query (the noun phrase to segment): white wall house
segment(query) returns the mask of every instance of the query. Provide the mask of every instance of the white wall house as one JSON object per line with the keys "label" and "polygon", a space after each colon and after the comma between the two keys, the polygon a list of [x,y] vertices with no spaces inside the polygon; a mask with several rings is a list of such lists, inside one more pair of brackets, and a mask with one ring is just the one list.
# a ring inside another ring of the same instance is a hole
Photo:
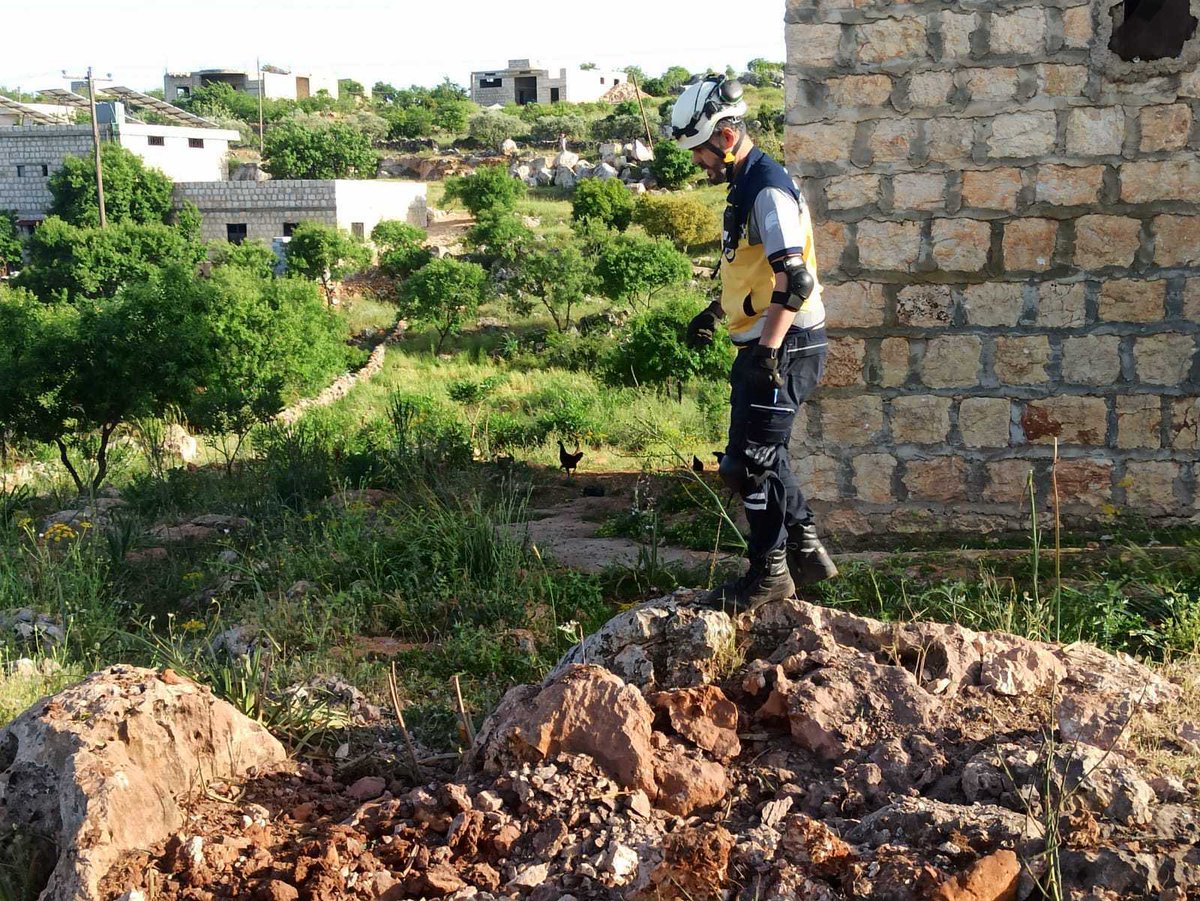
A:
{"label": "white wall house", "polygon": [[169,73],[164,74],[164,97],[168,103],[188,97],[198,88],[215,83],[227,83],[236,91],[258,96],[261,90],[263,98],[295,100],[304,99],[325,90],[334,100],[338,98],[338,80],[335,76],[267,71],[261,72],[231,69],[206,69],[193,72]]}
{"label": "white wall house", "polygon": [[510,59],[505,69],[471,72],[470,99],[484,106],[511,103],[522,105],[533,102],[544,104],[556,102],[590,102],[598,100],[614,86],[628,81],[626,74],[622,71],[560,67],[552,69],[535,60],[525,59]]}
{"label": "white wall house", "polygon": [[[60,168],[68,156],[90,157],[92,153],[92,125],[35,125],[0,127],[0,210],[16,210],[19,219],[27,223],[43,219],[52,202],[48,184],[49,176]],[[148,125],[127,120],[122,103],[101,103],[98,107],[101,140],[116,142],[142,157],[149,166],[160,170],[173,180],[219,180],[226,177],[226,158],[230,142],[239,138],[235,130],[186,126]]]}

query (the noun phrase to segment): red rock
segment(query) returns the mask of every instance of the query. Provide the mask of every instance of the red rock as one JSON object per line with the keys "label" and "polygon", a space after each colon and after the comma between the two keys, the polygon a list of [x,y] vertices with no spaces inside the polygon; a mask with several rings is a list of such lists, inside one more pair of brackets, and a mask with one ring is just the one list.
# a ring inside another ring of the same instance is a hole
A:
{"label": "red rock", "polygon": [[[466,885],[453,868],[445,864],[439,864],[431,867],[426,871],[409,879],[407,885],[408,892],[413,895],[420,896],[443,897],[454,893]],[[385,894],[384,899],[389,896]]]}
{"label": "red rock", "polygon": [[648,699],[655,708],[666,711],[673,729],[679,734],[723,761],[731,760],[739,755],[741,748],[737,734],[738,716],[737,708],[715,684],[696,687],[652,694]]}
{"label": "red rock", "polygon": [[273,879],[261,884],[254,893],[254,901],[297,901],[299,893],[295,887],[286,882],[277,879]]}
{"label": "red rock", "polygon": [[347,793],[353,799],[364,802],[378,797],[385,791],[387,783],[385,779],[375,776],[364,776],[359,779],[348,788]]}
{"label": "red rock", "polygon": [[652,796],[656,791],[651,737],[652,711],[639,691],[609,671],[596,666],[572,666],[542,688],[519,687],[509,692],[481,734],[479,758],[486,772],[497,773],[525,762],[537,762],[564,752],[589,756],[624,788],[641,788]]}
{"label": "red rock", "polygon": [[937,888],[931,896],[931,901],[1015,901],[1021,870],[1021,865],[1015,853],[1009,850],[999,850],[974,862],[967,870]]}
{"label": "red rock", "polygon": [[655,766],[658,788],[655,806],[679,816],[689,816],[693,811],[716,804],[724,798],[729,789],[729,780],[724,767],[717,763],[703,759],[680,744],[672,742],[666,749],[660,751]]}

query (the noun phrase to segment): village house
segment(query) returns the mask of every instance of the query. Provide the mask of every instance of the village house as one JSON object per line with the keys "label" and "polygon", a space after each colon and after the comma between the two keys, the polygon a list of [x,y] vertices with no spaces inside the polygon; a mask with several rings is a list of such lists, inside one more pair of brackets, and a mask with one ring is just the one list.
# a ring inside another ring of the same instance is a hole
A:
{"label": "village house", "polygon": [[232,69],[205,69],[192,72],[168,73],[164,75],[164,97],[171,101],[190,97],[196,89],[215,83],[226,83],[236,91],[269,99],[302,100],[324,91],[335,100],[339,95],[337,77],[286,72],[270,67],[265,67],[261,72]]}
{"label": "village house", "polygon": [[616,85],[627,81],[627,76],[622,71],[576,68],[559,68],[556,72],[533,59],[509,59],[507,68],[493,71],[476,71],[471,73],[470,88],[471,99],[483,106],[502,105],[510,103],[521,105],[535,102],[543,104],[558,102],[590,102],[598,100]]}

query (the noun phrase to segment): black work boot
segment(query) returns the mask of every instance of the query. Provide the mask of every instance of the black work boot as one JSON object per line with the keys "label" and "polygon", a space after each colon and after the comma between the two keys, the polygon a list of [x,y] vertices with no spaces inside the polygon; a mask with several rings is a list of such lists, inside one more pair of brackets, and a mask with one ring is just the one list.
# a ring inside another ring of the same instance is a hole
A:
{"label": "black work boot", "polygon": [[836,566],[818,537],[815,525],[807,524],[790,531],[786,549],[789,570],[795,585],[805,585],[836,577],[839,573]]}
{"label": "black work boot", "polygon": [[752,560],[746,574],[730,581],[710,592],[700,601],[702,605],[734,615],[756,608],[766,602],[791,597],[796,590],[788,570],[786,549],[780,548],[767,554],[763,559]]}

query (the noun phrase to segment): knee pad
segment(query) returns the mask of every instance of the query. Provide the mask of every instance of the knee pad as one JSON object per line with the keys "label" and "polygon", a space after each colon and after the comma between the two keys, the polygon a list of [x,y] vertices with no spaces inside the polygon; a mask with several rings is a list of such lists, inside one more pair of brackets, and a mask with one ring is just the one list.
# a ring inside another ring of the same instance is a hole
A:
{"label": "knee pad", "polygon": [[748,463],[740,454],[726,453],[719,464],[718,473],[724,484],[737,494],[743,497],[757,489],[761,480],[750,471]]}

